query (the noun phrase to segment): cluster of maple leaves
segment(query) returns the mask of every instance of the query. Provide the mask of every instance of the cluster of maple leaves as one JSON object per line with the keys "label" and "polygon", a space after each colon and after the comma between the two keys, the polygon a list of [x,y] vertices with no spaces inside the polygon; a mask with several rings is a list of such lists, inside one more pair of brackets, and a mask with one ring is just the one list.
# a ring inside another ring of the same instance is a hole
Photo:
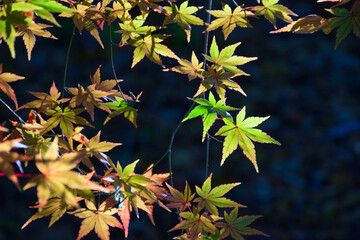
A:
{"label": "cluster of maple leaves", "polygon": [[[65,87],[60,91],[53,83],[48,94],[44,92],[29,92],[37,99],[19,107],[15,93],[9,84],[25,78],[3,70],[0,64],[0,88],[14,103],[17,109],[31,109],[27,121],[12,122],[13,131],[0,126],[0,171],[14,183],[18,189],[36,188],[38,197],[37,212],[25,223],[24,227],[34,220],[52,215],[49,227],[67,213],[83,219],[79,232],[78,240],[94,230],[101,239],[109,239],[109,227],[121,228],[128,235],[131,211],[138,215],[139,209],[145,211],[154,224],[152,214],[154,203],[167,210],[176,209],[180,222],[169,231],[184,230],[176,239],[223,239],[229,236],[235,239],[244,239],[242,235],[265,234],[248,226],[260,216],[238,216],[238,208],[244,206],[223,196],[240,183],[233,183],[211,188],[211,175],[206,179],[201,188],[196,186],[196,198],[187,183],[183,192],[165,183],[170,173],[152,174],[153,164],[142,174],[134,173],[137,161],[124,167],[118,162],[114,163],[106,153],[121,143],[100,141],[100,132],[89,139],[82,132],[83,126],[94,127],[85,117],[85,111],[94,122],[96,108],[109,113],[103,124],[119,115],[124,115],[136,128],[138,111],[134,106],[141,96],[126,95],[119,88],[119,79],[101,80],[100,66],[90,78],[90,86]],[[311,33],[322,29],[327,34],[337,27],[336,47],[351,31],[360,38],[360,0],[321,0],[317,2],[333,2],[338,3],[327,11],[335,16],[328,19],[313,14],[293,21],[297,15],[276,0],[257,0],[259,5],[246,7],[233,1],[235,8],[223,3],[223,10],[207,10],[215,19],[208,23],[195,15],[203,6],[189,6],[189,1],[178,2],[170,0],[104,0],[100,1],[44,0],[4,0],[0,5],[0,45],[3,41],[8,45],[11,55],[15,58],[15,38],[22,36],[30,60],[37,36],[56,39],[47,29],[51,26],[41,22],[46,21],[60,27],[54,13],[63,18],[71,18],[79,33],[87,30],[104,49],[100,34],[106,22],[111,26],[115,21],[118,25],[117,33],[122,35],[118,47],[130,46],[134,48],[131,67],[135,67],[145,56],[151,61],[163,67],[162,56],[176,59],[179,65],[165,69],[187,75],[189,82],[198,79],[200,83],[198,90],[191,99],[196,105],[182,121],[200,117],[203,123],[203,142],[218,119],[222,125],[214,135],[224,137],[221,165],[239,146],[258,172],[254,142],[281,144],[256,127],[269,117],[246,117],[246,108],[237,108],[226,105],[226,89],[234,90],[246,96],[245,92],[234,79],[240,76],[249,76],[238,67],[258,58],[234,55],[239,43],[232,44],[220,50],[214,36],[208,54],[204,54],[204,61],[200,62],[194,51],[190,60],[180,58],[162,42],[171,35],[161,33],[167,25],[175,23],[184,30],[188,43],[191,38],[191,25],[204,26],[204,32],[211,32],[221,27],[225,40],[236,27],[252,27],[249,19],[264,16],[275,28],[274,33],[284,32]],[[23,187],[19,184],[15,166],[22,172],[23,166],[34,165],[37,170]],[[145,24],[150,14],[159,14],[165,17],[161,26],[149,26]],[[94,166],[96,161],[102,162],[106,170],[102,174]],[[278,19],[289,23],[284,28],[276,29]],[[225,210],[221,218],[218,208],[232,208],[230,214]],[[338,6],[352,2],[350,10]],[[238,111],[234,120],[229,111]],[[218,102],[212,92],[213,88],[219,97]],[[71,96],[66,98],[65,93]]]}

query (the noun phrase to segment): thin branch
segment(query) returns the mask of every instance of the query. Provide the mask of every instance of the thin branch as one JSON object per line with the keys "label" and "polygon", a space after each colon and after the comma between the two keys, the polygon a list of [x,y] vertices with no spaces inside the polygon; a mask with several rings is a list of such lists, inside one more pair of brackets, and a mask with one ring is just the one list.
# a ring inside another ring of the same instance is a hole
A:
{"label": "thin branch", "polygon": [[[63,85],[61,98],[64,98],[65,91],[66,85],[67,75],[67,71],[69,60],[70,52],[73,40],[75,33],[76,26],[74,25],[70,40],[67,52],[65,63],[64,72]],[[61,104],[61,109],[63,109],[63,101]]]}
{"label": "thin branch", "polygon": [[[180,128],[183,123],[183,121],[181,121],[177,126],[173,133],[172,132],[171,139],[168,150],[168,163],[169,167],[170,181],[172,187],[173,185],[172,166],[172,147],[175,136],[177,132]],[[192,104],[182,119],[183,119],[188,115],[195,105],[195,102],[192,103]]]}
{"label": "thin branch", "polygon": [[123,99],[126,101],[125,97],[122,91],[118,81],[114,65],[113,56],[113,51],[112,46],[113,44],[112,39],[112,35],[111,24],[109,24],[109,30],[110,46],[110,54],[112,69],[114,75],[115,81],[116,79],[117,86],[121,94]]}
{"label": "thin branch", "polygon": [[21,123],[21,124],[25,124],[25,121],[16,113],[15,112],[11,107],[0,98],[0,102],[2,102],[14,115],[18,118]]}
{"label": "thin branch", "polygon": [[[15,173],[15,176],[18,177],[26,177],[30,178],[36,176],[35,174],[29,174]],[[5,176],[7,175],[4,173],[0,173],[0,177]]]}
{"label": "thin branch", "polygon": [[235,2],[237,1],[233,0],[232,1],[236,7],[240,6]]}

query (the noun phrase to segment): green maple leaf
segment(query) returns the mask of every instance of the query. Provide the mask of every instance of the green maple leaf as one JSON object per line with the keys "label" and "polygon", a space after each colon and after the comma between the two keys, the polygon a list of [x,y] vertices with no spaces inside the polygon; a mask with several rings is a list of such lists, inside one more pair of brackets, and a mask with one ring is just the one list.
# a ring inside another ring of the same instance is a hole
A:
{"label": "green maple leaf", "polygon": [[248,27],[252,27],[247,17],[251,17],[256,16],[250,11],[245,10],[240,6],[239,6],[232,11],[229,5],[225,4],[223,7],[223,10],[214,10],[208,11],[210,14],[217,18],[211,22],[206,31],[212,31],[220,27],[222,27],[222,31],[224,35],[224,39],[226,40],[228,36],[235,28],[237,26],[245,28]]}
{"label": "green maple leaf", "polygon": [[255,147],[252,141],[263,143],[273,143],[278,145],[282,145],[280,143],[265,133],[258,129],[254,128],[264,121],[270,117],[250,117],[245,119],[246,110],[245,106],[238,114],[236,118],[236,124],[232,119],[228,118],[222,118],[226,125],[220,128],[216,135],[226,136],[223,146],[223,151],[221,163],[222,166],[226,159],[239,145],[245,155],[253,164],[258,173],[258,168],[257,164],[256,159]]}
{"label": "green maple leaf", "polygon": [[184,1],[179,8],[175,3],[171,3],[171,7],[164,7],[164,8],[170,15],[165,17],[164,24],[164,25],[167,24],[176,22],[185,32],[187,36],[187,41],[190,42],[191,32],[191,24],[194,25],[204,25],[204,24],[203,20],[193,15],[203,7],[188,6],[188,1]]}
{"label": "green maple leaf", "polygon": [[357,1],[354,5],[351,12],[345,8],[341,8],[325,9],[329,12],[335,15],[335,17],[329,19],[323,29],[324,29],[325,33],[329,33],[335,28],[337,28],[336,37],[335,49],[337,48],[341,41],[345,39],[349,34],[352,30],[356,36],[360,37],[360,2]]}
{"label": "green maple leaf", "polygon": [[72,135],[74,131],[74,128],[73,123],[75,124],[84,125],[88,126],[93,127],[87,120],[77,115],[84,111],[84,109],[72,109],[69,107],[67,107],[63,110],[58,106],[53,109],[49,109],[44,112],[46,115],[51,116],[46,122],[41,132],[42,135],[51,130],[59,125],[63,133],[68,139],[71,145],[72,143]]}
{"label": "green maple leaf", "polygon": [[186,230],[190,233],[191,239],[197,239],[198,234],[207,233],[213,233],[217,231],[217,229],[214,223],[214,222],[219,220],[222,218],[214,215],[209,215],[206,213],[204,213],[200,215],[198,210],[195,207],[192,212],[184,212],[180,213],[180,215],[183,219],[181,222],[171,229],[168,231],[181,230]]}
{"label": "green maple leaf", "polygon": [[212,173],[205,181],[202,186],[202,188],[196,187],[196,191],[199,196],[193,201],[198,203],[197,208],[200,212],[204,207],[212,214],[217,216],[219,215],[217,207],[235,207],[244,206],[231,200],[224,197],[223,196],[233,188],[241,184],[240,183],[224,184],[211,189],[211,183]]}
{"label": "green maple leaf", "polygon": [[78,240],[82,238],[87,235],[90,231],[95,230],[95,232],[101,240],[109,240],[110,233],[109,232],[109,226],[123,229],[123,227],[119,221],[113,216],[111,216],[118,212],[117,208],[113,208],[113,203],[108,203],[112,201],[105,200],[99,207],[99,209],[97,209],[94,203],[85,199],[86,208],[81,208],[76,211],[69,213],[77,217],[84,219],[82,222],[77,239]]}
{"label": "green maple leaf", "polygon": [[225,222],[218,222],[217,221],[216,226],[222,229],[221,235],[221,239],[224,239],[230,235],[233,239],[238,240],[245,240],[243,236],[244,235],[261,235],[269,237],[268,235],[258,230],[248,227],[251,223],[262,216],[256,215],[258,216],[242,216],[238,217],[238,208],[234,208],[229,215],[228,215],[226,211],[224,211],[224,218]]}
{"label": "green maple leaf", "polygon": [[137,110],[131,106],[132,102],[128,100],[125,100],[119,97],[116,97],[116,101],[112,102],[104,103],[105,106],[116,111],[111,112],[107,117],[103,124],[105,124],[111,119],[119,115],[124,114],[124,117],[128,119],[136,128],[137,126],[136,120],[137,118]]}
{"label": "green maple leaf", "polygon": [[267,20],[271,23],[272,23],[276,30],[276,19],[278,18],[284,21],[289,23],[293,21],[291,17],[292,16],[297,16],[297,14],[296,14],[286,7],[280,4],[276,4],[280,1],[278,0],[262,0],[262,2],[263,6],[256,6],[251,8],[251,10],[255,11],[255,15],[259,16],[264,15]]}
{"label": "green maple leaf", "polygon": [[183,74],[187,74],[188,76],[189,81],[190,81],[198,77],[201,78],[202,78],[202,72],[204,71],[202,67],[203,67],[203,62],[199,63],[199,61],[194,52],[194,50],[192,53],[191,62],[185,59],[182,59],[178,60],[179,66],[176,66],[169,69],[165,69],[164,71],[169,71],[169,70]]}
{"label": "green maple leaf", "polygon": [[149,14],[144,14],[146,15],[140,15],[134,18],[123,22],[124,23],[119,23],[121,30],[115,31],[117,33],[122,33],[121,40],[118,46],[122,46],[126,44],[129,39],[134,39],[139,36],[142,35],[153,32],[158,29],[157,27],[144,25],[146,19],[148,15]]}
{"label": "green maple leaf", "polygon": [[22,229],[23,229],[29,224],[33,221],[42,218],[46,217],[50,215],[51,215],[51,217],[50,222],[48,227],[50,227],[65,214],[66,211],[68,206],[61,198],[53,198],[48,200],[42,211],[39,211],[32,216],[21,228]]}
{"label": "green maple leaf", "polygon": [[128,43],[135,47],[132,66],[130,67],[132,68],[141,60],[146,56],[150,60],[159,65],[163,65],[161,60],[160,55],[172,58],[179,60],[179,58],[166,46],[160,43],[169,36],[158,34],[151,35],[151,33],[148,33],[144,36],[137,36],[133,39],[131,39]]}
{"label": "green maple leaf", "polygon": [[215,64],[218,69],[223,68],[227,71],[240,75],[246,75],[246,76],[250,75],[241,70],[236,67],[237,66],[243,65],[251,61],[253,61],[257,59],[257,57],[245,57],[241,56],[233,55],[237,47],[241,44],[240,42],[235,44],[230,45],[220,51],[219,50],[218,45],[217,45],[215,36],[214,35],[210,49],[210,56],[206,55],[203,56],[209,61]]}
{"label": "green maple leaf", "polygon": [[184,122],[188,120],[199,116],[203,116],[203,130],[202,141],[204,141],[206,134],[215,121],[218,117],[219,116],[223,118],[226,117],[231,117],[231,115],[226,111],[237,110],[239,109],[228,106],[224,106],[222,101],[216,101],[213,94],[210,91],[209,96],[209,100],[203,99],[193,99],[193,101],[201,105],[195,107],[188,115],[187,117],[183,119],[183,123]]}

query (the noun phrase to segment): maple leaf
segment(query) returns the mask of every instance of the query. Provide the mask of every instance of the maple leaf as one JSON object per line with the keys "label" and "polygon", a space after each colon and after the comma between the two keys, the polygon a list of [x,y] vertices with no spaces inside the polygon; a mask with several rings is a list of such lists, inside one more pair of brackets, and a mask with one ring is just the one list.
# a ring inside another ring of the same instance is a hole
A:
{"label": "maple leaf", "polygon": [[39,23],[36,23],[24,29],[19,29],[23,32],[20,34],[23,34],[23,39],[25,46],[27,50],[28,58],[29,62],[31,60],[31,56],[32,50],[35,44],[36,40],[36,39],[35,35],[47,38],[49,38],[57,40],[58,39],[48,31],[44,29],[52,26],[43,24]]}
{"label": "maple leaf", "polygon": [[167,184],[166,185],[170,191],[170,193],[161,195],[163,199],[171,203],[166,204],[167,207],[172,208],[178,208],[180,212],[182,212],[187,208],[191,206],[191,202],[196,194],[191,194],[191,190],[189,186],[187,181],[186,180],[186,185],[183,193],[179,191]]}
{"label": "maple leaf", "polygon": [[262,2],[263,6],[257,6],[249,8],[253,11],[255,11],[255,15],[259,16],[264,15],[265,17],[269,22],[273,24],[273,25],[276,30],[276,18],[278,18],[286,22],[292,23],[291,22],[293,21],[291,17],[292,16],[297,16],[297,14],[296,14],[286,7],[280,4],[276,4],[280,1],[278,0],[262,0]]}
{"label": "maple leaf", "polygon": [[194,52],[194,50],[192,53],[191,62],[187,60],[183,59],[178,60],[178,64],[179,62],[180,66],[173,67],[169,69],[164,69],[164,71],[169,71],[169,70],[183,74],[187,74],[188,76],[189,81],[190,81],[198,77],[201,78],[202,78],[202,72],[204,71],[202,67],[203,67],[203,62],[199,63],[199,61]]}
{"label": "maple leaf", "polygon": [[3,142],[0,143],[0,171],[4,173],[7,178],[14,183],[19,190],[21,190],[17,177],[14,172],[14,167],[11,165],[17,161],[28,161],[32,159],[32,158],[24,156],[20,154],[15,152],[11,152],[11,150],[22,140],[20,139],[15,139],[11,140],[7,140]]}
{"label": "maple leaf", "polygon": [[[117,146],[122,145],[121,143],[115,143],[104,141],[100,142],[100,137],[101,131],[99,131],[97,135],[91,138],[90,140],[86,138],[82,138],[82,142],[83,143],[77,146],[78,151],[79,151],[83,148],[82,144],[85,144],[85,149],[83,149],[89,157],[95,156],[97,158],[103,163],[106,165],[110,165],[110,158],[103,152],[107,152]],[[91,169],[93,169],[93,165],[88,157],[82,160],[84,164]]]}
{"label": "maple leaf", "polygon": [[224,211],[224,218],[225,222],[218,222],[217,221],[216,226],[222,229],[221,235],[221,239],[223,239],[229,236],[230,235],[233,239],[238,240],[244,240],[243,234],[244,235],[262,235],[268,237],[270,237],[268,235],[258,230],[248,227],[251,223],[262,216],[258,215],[252,216],[242,216],[238,217],[238,209],[237,207],[232,210],[230,214],[228,215],[226,211]]}
{"label": "maple leaf", "polygon": [[142,35],[153,32],[159,28],[154,26],[150,26],[144,25],[145,21],[147,18],[148,14],[143,14],[145,15],[140,15],[134,18],[123,22],[124,23],[119,23],[121,30],[115,31],[116,33],[120,33],[122,34],[120,43],[119,44],[120,47],[128,43],[127,41],[130,39],[134,39],[139,36]]}
{"label": "maple leaf", "polygon": [[104,91],[98,90],[96,90],[96,84],[93,84],[87,87],[86,90],[79,84],[78,83],[78,88],[67,88],[67,90],[75,96],[71,98],[69,105],[73,108],[74,108],[80,105],[83,105],[85,109],[88,113],[93,121],[94,121],[94,111],[95,107],[99,108],[110,113],[110,112],[109,108],[102,104],[104,102],[100,99],[109,95],[110,93]]}
{"label": "maple leaf", "polygon": [[98,190],[104,192],[109,192],[109,190],[89,180],[85,176],[70,170],[76,167],[79,160],[84,153],[75,152],[62,154],[59,158],[58,143],[58,138],[55,138],[47,152],[43,155],[37,155],[35,159],[36,166],[41,173],[30,179],[24,187],[25,190],[36,186],[39,203],[39,209],[43,209],[48,201],[48,200],[52,194],[64,200],[67,204],[75,207],[79,206],[76,198],[73,194],[70,189],[76,189],[85,190],[89,189],[94,190]]}
{"label": "maple leaf", "polygon": [[199,116],[203,116],[203,131],[202,140],[203,142],[208,131],[218,117],[218,115],[222,117],[222,118],[232,116],[226,111],[237,110],[239,109],[228,106],[224,106],[222,101],[216,101],[213,94],[209,91],[209,100],[203,99],[197,98],[199,99],[192,99],[192,100],[200,105],[195,107],[182,122],[184,122],[188,120]]}
{"label": "maple leaf", "polygon": [[103,20],[103,16],[101,15],[99,11],[96,7],[92,6],[88,6],[86,1],[84,2],[76,5],[77,9],[76,8],[76,12],[64,12],[59,15],[59,16],[63,17],[72,18],[74,23],[78,30],[80,34],[81,34],[84,29],[88,31],[98,42],[103,49],[105,47],[104,46],[102,42],[96,25],[94,22],[95,21]]}
{"label": "maple leaf", "polygon": [[128,119],[136,128],[137,126],[136,120],[137,118],[137,110],[130,105],[134,104],[129,100],[125,100],[119,97],[115,97],[117,101],[112,102],[104,103],[105,106],[116,111],[111,112],[107,117],[103,124],[105,124],[111,119],[119,115],[124,114],[124,117]]}
{"label": "maple leaf", "polygon": [[[50,227],[65,214],[66,211],[68,206],[61,198],[53,198],[48,200],[48,201],[42,210],[43,211],[39,211],[36,213],[28,220],[27,219],[26,223],[20,228],[23,229],[29,224],[33,221],[51,215],[51,217],[50,222],[48,227]],[[39,206],[35,207],[38,208],[38,207]]]}
{"label": "maple leaf", "polygon": [[203,20],[195,16],[195,14],[198,10],[202,9],[202,7],[188,6],[188,1],[184,1],[179,8],[175,3],[171,3],[171,7],[164,7],[164,8],[170,15],[165,17],[164,23],[163,24],[165,25],[170,23],[174,23],[176,22],[185,32],[187,36],[187,41],[190,42],[191,32],[191,24],[196,25],[204,25],[204,24]]}
{"label": "maple leaf", "polygon": [[337,48],[341,41],[345,39],[351,31],[358,37],[360,38],[360,21],[359,17],[360,13],[360,2],[356,1],[353,6],[351,11],[344,8],[325,9],[329,12],[335,15],[335,17],[329,19],[326,24],[323,28],[324,32],[328,34],[335,28],[337,28],[336,34],[336,38],[335,49]]}
{"label": "maple leaf", "polygon": [[15,93],[14,91],[8,83],[13,82],[24,79],[24,77],[16,75],[16,74],[5,72],[3,72],[2,64],[0,64],[0,89],[8,96],[12,99],[17,109],[18,105]]}
{"label": "maple leaf", "polygon": [[318,3],[323,2],[332,2],[336,3],[334,2],[339,3],[334,6],[335,7],[336,7],[347,3],[351,1],[352,0],[319,0],[317,1]]}
{"label": "maple leaf", "polygon": [[184,229],[182,230],[187,230],[190,234],[191,239],[198,239],[196,238],[199,234],[206,233],[213,233],[217,231],[217,229],[214,223],[214,222],[219,220],[223,218],[213,215],[208,215],[206,212],[200,215],[199,211],[195,208],[194,208],[192,212],[184,212],[180,213],[180,215],[183,219],[181,222],[171,229],[169,231],[179,230]]}
{"label": "maple leaf", "polygon": [[280,29],[273,31],[269,32],[272,33],[290,32],[297,33],[313,33],[321,29],[326,25],[327,21],[328,20],[317,15],[308,15],[297,20]]}
{"label": "maple leaf", "polygon": [[210,56],[206,55],[203,56],[209,61],[215,64],[218,69],[224,68],[227,71],[240,75],[244,75],[248,76],[250,75],[241,70],[236,67],[237,66],[243,65],[251,61],[253,61],[257,59],[257,57],[246,57],[234,55],[235,50],[241,43],[241,42],[234,44],[228,46],[220,51],[219,50],[218,45],[217,45],[215,36],[214,35],[210,49]]}
{"label": "maple leaf", "polygon": [[109,226],[123,229],[123,227],[119,221],[113,216],[117,212],[117,208],[113,208],[113,204],[109,205],[107,199],[100,205],[98,209],[96,207],[94,203],[85,199],[86,208],[81,208],[76,211],[69,213],[77,217],[84,219],[81,224],[79,232],[77,239],[78,240],[82,238],[87,235],[90,231],[94,230],[100,239],[105,240],[109,240],[110,233],[109,232]]}
{"label": "maple leaf", "polygon": [[117,18],[124,22],[126,21],[130,21],[131,20],[131,16],[129,13],[129,9],[130,11],[133,7],[133,5],[129,3],[129,2],[125,0],[126,1],[120,0],[122,1],[114,1],[113,4],[111,11],[108,17],[109,24],[110,23],[111,23],[117,19]]}
{"label": "maple leaf", "polygon": [[[122,97],[121,93],[118,90],[114,89],[113,88],[119,83],[123,81],[122,79],[116,79],[118,80],[113,79],[109,80],[101,80],[100,70],[101,68],[101,64],[96,71],[93,76],[90,76],[90,79],[93,84],[95,84],[95,90],[108,93],[108,94],[110,94],[103,98],[115,98],[115,96],[120,96]],[[127,97],[130,99],[127,95],[125,95],[126,99]]]}
{"label": "maple leaf", "polygon": [[132,66],[130,67],[132,68],[140,61],[146,56],[150,60],[159,65],[163,65],[161,60],[160,55],[172,58],[179,60],[179,58],[166,46],[160,43],[168,37],[167,35],[157,34],[151,35],[151,33],[148,33],[144,36],[137,36],[133,39],[129,40],[129,44],[135,47]]}
{"label": "maple leaf", "polygon": [[26,108],[36,108],[40,110],[38,111],[46,111],[44,110],[55,108],[61,104],[66,102],[70,99],[63,98],[65,99],[60,99],[58,98],[62,95],[61,94],[56,87],[55,83],[53,83],[51,87],[49,93],[51,94],[47,94],[43,92],[33,92],[29,91],[29,93],[39,99],[27,103],[17,109],[18,110]]}
{"label": "maple leaf", "polygon": [[282,145],[280,143],[265,133],[258,129],[254,128],[270,117],[250,117],[245,119],[246,109],[245,106],[238,114],[236,118],[236,124],[232,119],[228,118],[222,118],[226,125],[220,128],[215,135],[226,136],[223,146],[223,151],[221,163],[222,166],[227,158],[239,145],[245,155],[253,164],[257,172],[259,172],[256,160],[256,156],[254,144],[253,145],[252,141],[263,143],[273,143],[278,145]]}
{"label": "maple leaf", "polygon": [[245,207],[245,206],[223,197],[223,196],[233,188],[241,184],[240,183],[224,184],[211,189],[211,183],[212,173],[210,175],[203,184],[201,189],[196,186],[196,193],[200,196],[193,200],[198,203],[197,208],[200,212],[204,207],[212,214],[217,216],[219,215],[217,207]]}
{"label": "maple leaf", "polygon": [[248,27],[252,27],[248,19],[248,17],[254,17],[255,15],[250,11],[248,11],[244,9],[240,6],[236,7],[233,12],[228,4],[223,5],[223,10],[215,10],[207,11],[211,14],[218,19],[213,20],[210,24],[206,30],[206,32],[212,31],[220,27],[222,27],[222,31],[224,35],[224,39],[226,40],[228,36],[235,28],[237,26],[244,28]]}
{"label": "maple leaf", "polygon": [[68,138],[69,142],[73,143],[72,142],[72,136],[74,128],[73,123],[93,127],[87,120],[77,115],[81,113],[85,109],[71,109],[70,107],[66,107],[63,111],[58,105],[57,107],[53,109],[49,109],[44,112],[47,116],[48,115],[52,117],[46,121],[42,130],[41,129],[41,134],[43,134],[51,130],[56,127],[60,124],[60,127],[64,135]]}
{"label": "maple leaf", "polygon": [[239,84],[232,80],[231,79],[239,75],[240,74],[236,74],[229,72],[227,72],[222,69],[217,70],[213,67],[215,66],[209,67],[208,65],[208,71],[203,72],[203,75],[205,78],[201,83],[198,90],[194,96],[195,97],[206,91],[211,89],[213,86],[221,99],[224,104],[225,104],[225,100],[226,88],[237,91],[241,93],[246,96],[245,92],[242,89]]}
{"label": "maple leaf", "polygon": [[144,186],[152,192],[157,196],[161,196],[162,194],[167,193],[167,190],[163,187],[162,186],[163,182],[169,179],[169,173],[153,174],[152,170],[153,166],[153,164],[151,164],[143,175],[145,177],[153,181]]}

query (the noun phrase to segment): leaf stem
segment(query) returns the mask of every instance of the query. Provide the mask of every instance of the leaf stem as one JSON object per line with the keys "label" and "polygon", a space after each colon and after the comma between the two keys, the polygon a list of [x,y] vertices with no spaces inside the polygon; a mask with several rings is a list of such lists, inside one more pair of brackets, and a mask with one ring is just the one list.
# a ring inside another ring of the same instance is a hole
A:
{"label": "leaf stem", "polygon": [[205,179],[209,178],[208,177],[209,166],[209,162],[210,146],[210,139],[209,134],[207,134],[206,141],[206,158],[205,173]]}
{"label": "leaf stem", "polygon": [[[17,177],[30,177],[28,178],[36,176],[35,174],[29,174],[15,173],[14,175]],[[0,173],[0,177],[5,176],[7,175],[4,173]]]}
{"label": "leaf stem", "polygon": [[113,44],[112,39],[112,35],[111,24],[109,24],[109,30],[110,46],[110,54],[112,69],[114,75],[115,81],[116,79],[117,86],[121,94],[122,98],[126,101],[125,97],[122,91],[118,81],[114,65],[113,56],[113,50],[112,46]]}
{"label": "leaf stem", "polygon": [[[61,98],[64,98],[66,82],[67,78],[67,71],[69,60],[70,52],[73,40],[75,33],[76,26],[74,25],[70,40],[67,52],[65,63],[64,72],[63,85]],[[61,104],[61,109],[63,109],[63,101]]]}
{"label": "leaf stem", "polygon": [[21,123],[21,124],[25,124],[25,121],[16,113],[15,112],[9,105],[0,98],[0,102],[2,102],[14,115],[18,118]]}

